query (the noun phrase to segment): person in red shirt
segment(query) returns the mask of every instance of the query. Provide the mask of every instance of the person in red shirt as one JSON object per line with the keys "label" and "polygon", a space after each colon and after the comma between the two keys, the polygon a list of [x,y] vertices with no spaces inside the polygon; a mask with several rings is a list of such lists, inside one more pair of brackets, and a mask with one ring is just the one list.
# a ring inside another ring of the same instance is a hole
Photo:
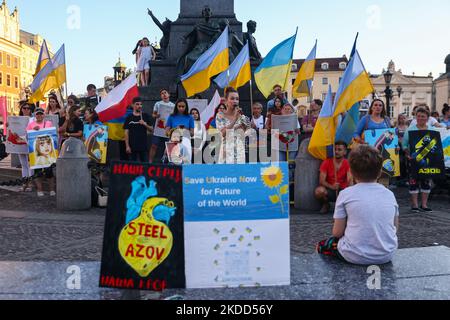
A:
{"label": "person in red shirt", "polygon": [[353,184],[353,179],[351,175],[350,168],[348,161],[346,158],[347,152],[347,144],[341,141],[335,142],[335,157],[324,161],[320,168],[320,186],[315,191],[315,196],[323,205],[323,206],[320,212],[324,214],[328,213],[330,209],[330,202],[336,202],[339,192],[345,189]]}

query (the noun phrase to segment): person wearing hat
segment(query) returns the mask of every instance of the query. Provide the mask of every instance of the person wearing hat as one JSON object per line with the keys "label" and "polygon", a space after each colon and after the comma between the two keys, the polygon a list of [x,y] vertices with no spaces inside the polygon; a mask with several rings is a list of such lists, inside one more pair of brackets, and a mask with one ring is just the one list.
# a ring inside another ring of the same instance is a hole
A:
{"label": "person wearing hat", "polygon": [[[48,128],[52,128],[53,126],[52,122],[44,120],[45,112],[43,108],[38,108],[35,112],[35,120],[29,123],[27,127],[27,131],[31,130],[38,131],[42,129]],[[50,168],[35,170],[35,173],[42,173],[45,178],[49,179],[50,190],[50,196],[56,196],[55,187],[55,178],[53,172],[53,170],[50,166]],[[42,177],[35,179],[38,197],[43,197],[44,195],[42,183]]]}

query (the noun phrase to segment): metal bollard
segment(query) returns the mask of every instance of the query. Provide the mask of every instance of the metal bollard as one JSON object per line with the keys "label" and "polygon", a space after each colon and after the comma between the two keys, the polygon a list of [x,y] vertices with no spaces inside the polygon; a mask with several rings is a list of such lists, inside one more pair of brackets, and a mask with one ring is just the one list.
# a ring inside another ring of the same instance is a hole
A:
{"label": "metal bollard", "polygon": [[74,138],[70,138],[62,145],[60,157],[57,159],[56,168],[57,190],[57,208],[64,211],[70,211],[87,210],[91,208],[91,174],[88,165],[89,160],[85,146],[81,140]]}

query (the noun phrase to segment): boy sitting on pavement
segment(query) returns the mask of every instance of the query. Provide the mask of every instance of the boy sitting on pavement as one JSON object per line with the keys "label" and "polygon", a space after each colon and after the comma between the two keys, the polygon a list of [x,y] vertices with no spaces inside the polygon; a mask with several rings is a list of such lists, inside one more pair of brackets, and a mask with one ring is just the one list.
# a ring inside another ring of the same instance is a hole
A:
{"label": "boy sitting on pavement", "polygon": [[347,144],[341,141],[335,142],[335,157],[324,161],[320,168],[320,186],[315,191],[315,197],[324,205],[319,213],[326,214],[330,211],[330,203],[336,202],[339,193],[354,183],[350,171],[350,167],[347,159],[345,158],[347,154]]}
{"label": "boy sitting on pavement", "polygon": [[351,152],[349,161],[352,174],[357,184],[342,191],[337,200],[334,217],[335,221],[333,231],[333,237],[318,244],[317,253],[335,257],[350,263],[360,265],[386,264],[391,261],[398,247],[397,233],[399,224],[399,208],[393,192],[376,182],[382,173],[382,158],[378,150],[368,146],[362,145]]}

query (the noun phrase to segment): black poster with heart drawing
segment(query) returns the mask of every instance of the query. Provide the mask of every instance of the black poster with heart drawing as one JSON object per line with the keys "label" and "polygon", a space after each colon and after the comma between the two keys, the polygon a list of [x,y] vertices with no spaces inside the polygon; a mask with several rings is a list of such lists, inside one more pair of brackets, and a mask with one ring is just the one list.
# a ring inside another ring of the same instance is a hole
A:
{"label": "black poster with heart drawing", "polygon": [[420,179],[440,179],[445,178],[445,168],[443,148],[440,133],[436,131],[428,130],[409,131],[409,140],[410,154],[412,159],[411,162],[411,174],[413,178]]}
{"label": "black poster with heart drawing", "polygon": [[100,287],[157,291],[161,291],[167,288],[185,288],[184,233],[182,182],[182,168],[175,166],[159,166],[144,164],[124,162],[114,162],[111,167],[107,211],[105,225],[100,280]]}

